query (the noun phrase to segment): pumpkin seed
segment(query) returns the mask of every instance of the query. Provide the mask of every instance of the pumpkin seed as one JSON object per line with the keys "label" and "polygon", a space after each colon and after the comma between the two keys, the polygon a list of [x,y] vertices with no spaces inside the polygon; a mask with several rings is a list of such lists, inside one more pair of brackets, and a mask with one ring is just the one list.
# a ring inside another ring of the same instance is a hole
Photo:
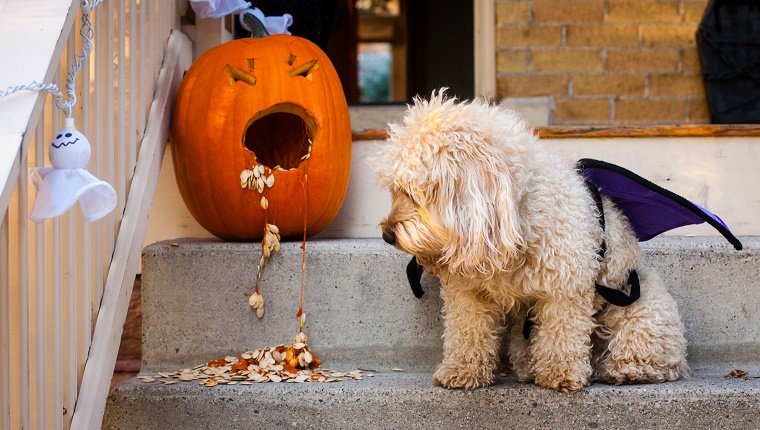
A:
{"label": "pumpkin seed", "polygon": [[253,174],[254,173],[250,170],[245,169],[241,172],[240,176],[241,184],[241,188],[247,188],[249,183],[249,180]]}
{"label": "pumpkin seed", "polygon": [[264,302],[263,300],[263,296],[259,293],[258,292],[254,292],[249,298],[249,305],[254,308],[258,308],[263,306]]}
{"label": "pumpkin seed", "polygon": [[262,196],[260,203],[261,206],[265,211],[268,207],[268,198],[267,200],[266,196]]}

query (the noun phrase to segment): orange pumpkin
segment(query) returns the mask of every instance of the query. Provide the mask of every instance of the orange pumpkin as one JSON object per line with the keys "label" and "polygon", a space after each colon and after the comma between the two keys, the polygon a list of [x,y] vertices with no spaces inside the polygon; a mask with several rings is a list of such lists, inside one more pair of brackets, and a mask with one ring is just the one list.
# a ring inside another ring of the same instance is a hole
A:
{"label": "orange pumpkin", "polygon": [[[222,239],[238,241],[261,239],[265,222],[277,225],[282,237],[293,238],[316,234],[334,219],[344,199],[349,177],[351,146],[351,132],[348,109],[339,78],[328,58],[316,45],[305,39],[287,35],[273,35],[262,38],[237,39],[212,48],[199,57],[184,76],[175,101],[172,129],[172,151],[177,184],[186,206],[201,226]],[[260,192],[241,187],[241,172],[258,165],[274,170],[274,185],[265,191],[268,202],[268,213],[262,208]]]}

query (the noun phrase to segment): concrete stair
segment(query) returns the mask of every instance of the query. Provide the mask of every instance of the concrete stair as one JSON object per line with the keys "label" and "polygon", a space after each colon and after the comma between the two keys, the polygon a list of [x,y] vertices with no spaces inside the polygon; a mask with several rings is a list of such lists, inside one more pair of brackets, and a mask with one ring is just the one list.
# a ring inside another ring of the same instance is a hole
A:
{"label": "concrete stair", "polygon": [[[423,277],[423,300],[414,299],[403,272],[409,257],[378,240],[321,240],[308,242],[305,306],[310,347],[333,370],[373,369],[375,377],[337,383],[267,384],[204,387],[192,382],[168,385],[131,380],[118,385],[110,394],[104,426],[112,429],[246,428],[265,425],[304,428],[659,428],[760,428],[760,366],[760,238],[742,238],[746,249],[738,253],[720,238],[663,237],[644,244],[647,261],[659,271],[678,304],[688,330],[690,362],[694,371],[694,379],[665,384],[617,387],[596,383],[577,394],[567,395],[515,382],[511,375],[501,376],[495,386],[470,392],[446,390],[432,385],[431,373],[441,358],[441,323],[437,280]],[[301,259],[300,243],[287,243],[269,260],[260,286],[266,301],[266,317],[258,321],[243,294],[254,280],[260,245],[189,239],[155,244],[144,249],[142,284],[143,306],[143,374],[171,371],[257,348],[290,342],[295,334]],[[750,372],[747,378],[724,378],[734,368]]]}

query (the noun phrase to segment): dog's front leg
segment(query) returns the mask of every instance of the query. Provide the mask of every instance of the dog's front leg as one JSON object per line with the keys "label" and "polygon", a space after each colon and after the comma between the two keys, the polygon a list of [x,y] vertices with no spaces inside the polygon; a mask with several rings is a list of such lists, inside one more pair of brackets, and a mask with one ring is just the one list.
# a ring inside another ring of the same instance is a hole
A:
{"label": "dog's front leg", "polygon": [[448,388],[472,389],[492,385],[499,355],[500,338],[503,330],[503,318],[498,306],[470,285],[443,285],[441,292],[443,300],[444,328],[443,361],[438,367],[433,376],[435,384]]}
{"label": "dog's front leg", "polygon": [[552,297],[546,298],[537,302],[534,311],[535,326],[531,334],[530,354],[532,359],[532,370],[535,376],[535,381],[538,385],[564,392],[574,392],[580,390],[589,383],[592,372],[590,361],[591,347],[590,335],[595,327],[592,317],[593,313],[593,290],[588,290],[568,295],[555,291]]}

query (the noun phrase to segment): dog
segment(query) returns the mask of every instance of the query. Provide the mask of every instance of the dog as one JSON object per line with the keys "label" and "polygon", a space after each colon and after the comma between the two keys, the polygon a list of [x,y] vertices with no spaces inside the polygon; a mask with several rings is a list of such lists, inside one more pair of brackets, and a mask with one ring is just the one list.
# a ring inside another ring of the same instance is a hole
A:
{"label": "dog", "polygon": [[[391,211],[381,223],[383,240],[412,255],[427,272],[440,278],[444,320],[443,359],[433,374],[433,383],[451,389],[473,389],[493,384],[503,337],[508,336],[507,356],[518,381],[569,393],[579,391],[595,379],[614,384],[665,382],[689,377],[685,332],[676,304],[656,272],[644,266],[639,243],[624,215],[605,197],[597,204],[572,163],[540,142],[514,111],[482,100],[461,101],[448,97],[442,88],[427,100],[417,97],[408,108],[401,123],[390,124],[389,137],[369,163],[381,186],[391,191]],[[639,274],[641,297],[626,308],[610,304],[594,290],[597,283],[622,292],[629,289],[627,280],[634,269]],[[526,319],[534,326],[526,338],[523,328]],[[605,225],[599,223],[599,209],[603,209]]]}

